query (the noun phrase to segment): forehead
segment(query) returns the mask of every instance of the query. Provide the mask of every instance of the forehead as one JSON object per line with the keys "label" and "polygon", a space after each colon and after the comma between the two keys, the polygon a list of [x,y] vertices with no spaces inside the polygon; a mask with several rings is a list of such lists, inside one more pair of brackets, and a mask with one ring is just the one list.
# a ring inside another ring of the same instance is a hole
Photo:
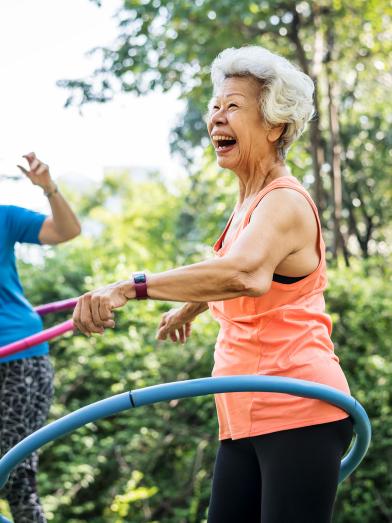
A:
{"label": "forehead", "polygon": [[239,77],[230,77],[225,79],[219,87],[214,93],[214,98],[226,98],[232,96],[239,96],[248,99],[253,99],[257,100],[259,98],[261,91],[261,84],[257,80],[252,77]]}

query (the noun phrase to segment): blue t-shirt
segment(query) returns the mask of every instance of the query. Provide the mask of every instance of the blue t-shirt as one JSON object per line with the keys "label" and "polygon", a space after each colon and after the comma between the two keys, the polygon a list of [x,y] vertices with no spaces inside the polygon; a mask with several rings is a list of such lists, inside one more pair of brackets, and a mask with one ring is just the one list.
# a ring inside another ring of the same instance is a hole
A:
{"label": "blue t-shirt", "polygon": [[[39,213],[15,206],[0,205],[0,347],[34,334],[41,331],[43,327],[41,319],[24,296],[23,289],[17,273],[14,249],[16,242],[39,244],[39,233],[46,216]],[[40,356],[48,353],[48,343],[44,343],[0,359],[0,364],[8,361],[35,356]]]}

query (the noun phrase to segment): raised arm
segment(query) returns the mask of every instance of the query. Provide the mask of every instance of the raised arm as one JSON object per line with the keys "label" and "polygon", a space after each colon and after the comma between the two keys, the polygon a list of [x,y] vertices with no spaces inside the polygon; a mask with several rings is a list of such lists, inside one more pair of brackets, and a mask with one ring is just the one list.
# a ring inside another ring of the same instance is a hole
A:
{"label": "raised arm", "polygon": [[18,166],[25,175],[30,179],[33,184],[41,187],[48,198],[52,213],[52,216],[47,217],[43,223],[39,235],[40,244],[56,244],[70,240],[80,234],[81,230],[80,224],[76,216],[65,199],[61,194],[52,179],[49,171],[49,167],[38,159],[34,153],[30,153],[24,156],[29,164],[29,170],[19,165]]}

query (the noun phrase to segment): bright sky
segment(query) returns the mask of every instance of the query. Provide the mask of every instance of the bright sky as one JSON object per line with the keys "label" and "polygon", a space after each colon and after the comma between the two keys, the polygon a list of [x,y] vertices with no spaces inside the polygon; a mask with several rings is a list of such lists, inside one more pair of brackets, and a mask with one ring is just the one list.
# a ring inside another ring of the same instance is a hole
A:
{"label": "bright sky", "polygon": [[[84,107],[82,116],[76,108],[63,109],[68,92],[55,86],[58,79],[86,77],[97,63],[96,59],[86,56],[87,51],[96,46],[110,44],[116,36],[116,22],[112,17],[120,0],[105,1],[100,9],[88,0],[0,0],[0,174],[17,175],[16,164],[22,162],[21,155],[34,150],[38,157],[50,165],[54,179],[60,176],[75,186],[75,180],[89,179],[100,180],[104,167],[119,166],[142,166],[158,168],[172,179],[183,172],[179,163],[170,158],[168,134],[182,106],[174,94],[154,94],[141,98],[130,95],[121,95],[112,102],[102,105],[95,104]],[[8,182],[0,179],[0,203],[8,203],[46,209],[46,202],[39,189],[31,186],[30,181]]]}

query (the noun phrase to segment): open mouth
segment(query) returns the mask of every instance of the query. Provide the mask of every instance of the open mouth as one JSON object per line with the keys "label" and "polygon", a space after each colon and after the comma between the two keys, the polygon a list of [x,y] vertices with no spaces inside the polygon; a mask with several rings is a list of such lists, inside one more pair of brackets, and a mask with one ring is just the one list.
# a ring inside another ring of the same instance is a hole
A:
{"label": "open mouth", "polygon": [[216,151],[223,152],[225,152],[231,150],[237,142],[238,141],[234,138],[226,135],[216,135],[212,137],[214,145]]}

